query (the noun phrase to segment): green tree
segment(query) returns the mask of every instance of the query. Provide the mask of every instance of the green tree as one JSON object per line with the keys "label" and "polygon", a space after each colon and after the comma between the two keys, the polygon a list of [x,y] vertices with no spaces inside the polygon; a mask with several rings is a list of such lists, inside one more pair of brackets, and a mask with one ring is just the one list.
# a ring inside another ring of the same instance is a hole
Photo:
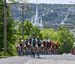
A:
{"label": "green tree", "polygon": [[[39,36],[40,37],[41,36],[40,31],[41,30],[37,27],[32,25],[33,24],[29,21],[27,19],[24,23],[24,37],[25,39],[31,36],[34,37],[38,37]],[[22,32],[21,28],[22,30],[22,24],[20,22],[19,27],[19,28],[18,32],[21,33]],[[20,35],[21,37],[21,34]]]}
{"label": "green tree", "polygon": [[[33,26],[31,22],[29,20],[25,20],[27,21],[24,21],[24,37],[25,39],[29,37],[31,35]],[[22,23],[20,21],[17,33],[19,33],[19,37],[22,37]]]}
{"label": "green tree", "polygon": [[72,48],[74,40],[73,34],[71,33],[70,33],[69,29],[64,27],[60,27],[58,31],[54,31],[53,29],[44,29],[40,31],[42,32],[40,32],[42,36],[43,39],[48,39],[52,41],[56,41],[59,42],[60,46],[59,47],[59,53],[69,53]]}
{"label": "green tree", "polygon": [[34,37],[40,37],[40,30],[37,26],[33,26],[32,28],[32,32],[31,36]]}
{"label": "green tree", "polygon": [[72,33],[70,33],[69,29],[62,27],[61,27],[58,32],[59,36],[58,35],[58,39],[61,43],[60,44],[60,52],[63,53],[69,53],[71,50],[73,45],[74,39]]}
{"label": "green tree", "polygon": [[[9,6],[7,4],[7,44],[6,42],[7,46],[6,44],[7,48],[7,53],[10,55],[16,55],[15,39],[16,39],[14,35],[15,28],[14,30],[15,27],[14,22],[11,18],[11,15],[9,10]],[[4,49],[4,0],[0,0],[0,53],[2,50],[3,47]]]}
{"label": "green tree", "polygon": [[25,20],[24,27],[24,31],[25,35],[28,35],[28,38],[30,36],[32,32],[33,26],[31,22],[27,20],[26,22]]}
{"label": "green tree", "polygon": [[4,19],[3,15],[4,17],[3,8],[3,0],[0,0],[0,52],[2,50],[3,46],[3,26],[4,28],[3,24]]}
{"label": "green tree", "polygon": [[15,37],[16,33],[15,35],[16,31],[15,26],[16,28],[15,23],[13,20],[9,20],[7,26],[8,30],[7,28],[7,51],[9,55],[16,55],[16,46],[15,48],[16,36]]}
{"label": "green tree", "polygon": [[42,29],[40,33],[41,33],[42,37],[42,39],[47,39],[54,40],[55,39],[54,36],[55,38],[54,33],[55,33],[53,29]]}

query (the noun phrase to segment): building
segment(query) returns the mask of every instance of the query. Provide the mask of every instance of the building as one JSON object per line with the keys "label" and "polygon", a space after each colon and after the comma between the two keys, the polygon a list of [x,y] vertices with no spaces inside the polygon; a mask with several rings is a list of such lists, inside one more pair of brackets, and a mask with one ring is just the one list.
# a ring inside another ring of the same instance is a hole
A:
{"label": "building", "polygon": [[38,5],[36,5],[36,13],[33,17],[32,15],[31,22],[34,26],[40,27],[38,28],[43,28],[43,26],[42,17],[39,16],[38,11]]}

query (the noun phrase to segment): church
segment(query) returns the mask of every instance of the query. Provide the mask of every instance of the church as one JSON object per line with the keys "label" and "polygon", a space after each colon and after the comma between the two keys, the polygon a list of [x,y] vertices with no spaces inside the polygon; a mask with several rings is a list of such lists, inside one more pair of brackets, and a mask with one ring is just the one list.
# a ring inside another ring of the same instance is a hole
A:
{"label": "church", "polygon": [[43,26],[42,17],[39,16],[38,11],[38,5],[36,5],[36,13],[33,17],[32,15],[31,22],[34,26],[40,27],[38,28],[43,28]]}

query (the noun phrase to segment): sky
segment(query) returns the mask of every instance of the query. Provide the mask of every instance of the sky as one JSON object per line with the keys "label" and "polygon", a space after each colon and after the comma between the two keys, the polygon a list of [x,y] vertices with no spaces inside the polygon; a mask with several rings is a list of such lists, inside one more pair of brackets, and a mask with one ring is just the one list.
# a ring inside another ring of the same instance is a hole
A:
{"label": "sky", "polygon": [[75,0],[29,0],[29,3],[47,3],[50,4],[48,3],[55,4],[75,4]]}
{"label": "sky", "polygon": [[[75,0],[26,0],[30,3],[41,3],[54,4],[75,4]],[[8,0],[7,1],[8,3]],[[21,1],[22,1],[23,0],[21,0]]]}

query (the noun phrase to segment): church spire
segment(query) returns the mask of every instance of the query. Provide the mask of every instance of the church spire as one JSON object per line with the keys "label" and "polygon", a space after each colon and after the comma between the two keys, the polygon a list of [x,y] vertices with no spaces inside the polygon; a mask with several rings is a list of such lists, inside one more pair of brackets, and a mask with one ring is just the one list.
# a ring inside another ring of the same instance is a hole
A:
{"label": "church spire", "polygon": [[38,4],[36,4],[36,15],[38,18]]}
{"label": "church spire", "polygon": [[38,24],[39,19],[38,12],[38,4],[36,4],[36,9],[35,20],[35,24]]}
{"label": "church spire", "polygon": [[35,15],[32,19],[31,22],[32,20],[33,25],[38,27],[41,28],[43,27],[42,19],[39,15],[38,6],[38,4],[36,4],[36,8]]}
{"label": "church spire", "polygon": [[41,16],[40,25],[42,29],[43,27],[43,25],[42,18]]}

